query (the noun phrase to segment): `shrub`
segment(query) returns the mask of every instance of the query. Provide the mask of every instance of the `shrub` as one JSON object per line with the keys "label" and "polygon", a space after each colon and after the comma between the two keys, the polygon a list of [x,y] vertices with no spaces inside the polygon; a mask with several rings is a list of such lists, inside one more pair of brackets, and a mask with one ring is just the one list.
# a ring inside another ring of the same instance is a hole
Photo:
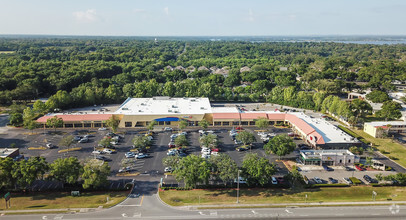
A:
{"label": "shrub", "polygon": [[314,184],[310,186],[312,187],[347,187],[350,185],[343,183],[337,183],[335,184]]}
{"label": "shrub", "polygon": [[351,180],[354,185],[358,185],[362,183],[361,180],[357,179],[359,178],[353,177],[348,178]]}
{"label": "shrub", "polygon": [[388,154],[390,153],[384,150],[379,151],[383,154]]}
{"label": "shrub", "polygon": [[398,158],[393,156],[389,156],[390,159],[393,160],[400,160]]}
{"label": "shrub", "polygon": [[387,166],[385,167],[385,171],[391,171],[393,169],[391,168],[393,167]]}

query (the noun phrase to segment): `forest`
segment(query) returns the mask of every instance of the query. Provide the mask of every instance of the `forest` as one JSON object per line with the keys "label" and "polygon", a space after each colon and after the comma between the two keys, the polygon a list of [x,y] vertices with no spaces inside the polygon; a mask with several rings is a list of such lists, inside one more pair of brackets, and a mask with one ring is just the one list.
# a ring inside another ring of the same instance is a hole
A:
{"label": "forest", "polygon": [[16,101],[35,100],[39,98],[49,98],[46,104],[46,110],[51,111],[56,108],[64,109],[74,107],[98,104],[120,103],[127,97],[150,97],[159,95],[177,97],[209,97],[211,101],[235,101],[270,102],[316,110],[322,109],[326,97],[340,96],[351,90],[369,88],[387,93],[396,89],[391,83],[395,80],[406,81],[406,44],[387,45],[353,44],[326,42],[260,42],[238,41],[183,40],[143,40],[128,38],[81,38],[1,37],[0,42],[0,104],[7,106]]}

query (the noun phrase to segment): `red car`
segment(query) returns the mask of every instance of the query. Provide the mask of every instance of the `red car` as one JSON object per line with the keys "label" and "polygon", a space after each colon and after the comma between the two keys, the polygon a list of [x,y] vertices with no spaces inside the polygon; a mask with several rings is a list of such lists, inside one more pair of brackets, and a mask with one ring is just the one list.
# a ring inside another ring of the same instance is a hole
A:
{"label": "red car", "polygon": [[245,130],[243,128],[239,126],[239,127],[236,128],[236,130]]}
{"label": "red car", "polygon": [[218,152],[221,151],[217,148],[215,148],[210,151],[214,152]]}
{"label": "red car", "polygon": [[175,148],[177,146],[172,142],[171,141],[168,145],[169,148]]}
{"label": "red car", "polygon": [[365,170],[361,167],[357,165],[355,165],[355,168],[360,171],[361,171]]}

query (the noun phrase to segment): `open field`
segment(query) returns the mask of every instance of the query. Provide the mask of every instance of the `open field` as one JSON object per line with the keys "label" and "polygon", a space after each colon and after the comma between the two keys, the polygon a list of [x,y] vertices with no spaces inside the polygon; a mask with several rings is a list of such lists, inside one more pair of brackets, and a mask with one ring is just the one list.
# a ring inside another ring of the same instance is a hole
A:
{"label": "open field", "polygon": [[[371,201],[372,191],[377,192],[376,201],[388,201],[388,199],[394,201],[406,201],[406,187],[380,187],[358,186],[354,186],[352,187],[323,188],[315,189],[294,190],[290,189],[240,189],[240,195],[239,200],[241,204],[267,204],[288,203],[321,202],[350,202]],[[159,195],[163,201],[172,206],[197,205],[202,204],[207,205],[230,204],[236,204],[236,190],[194,190],[184,191],[168,190],[159,192]],[[307,193],[307,201],[304,200]]]}
{"label": "open field", "polygon": [[406,167],[406,148],[403,146],[397,143],[392,141],[392,139],[385,139],[375,138],[360,130],[353,129],[352,131],[361,136],[366,140],[374,144],[374,146],[382,152],[389,152],[388,154],[384,154],[388,157],[392,156],[393,157],[397,158],[399,160],[395,160],[397,163],[404,167]]}
{"label": "open field", "polygon": [[[105,192],[83,193],[79,196],[71,196],[70,193],[63,192],[41,193],[31,193],[32,195],[12,195],[11,200],[11,208],[6,210],[18,210],[41,209],[51,209],[74,208],[96,208],[100,206],[106,207],[110,207],[119,203],[124,200],[127,196],[129,192],[125,191],[120,192]],[[0,202],[0,211],[5,210],[5,202],[3,198]],[[107,197],[109,197],[109,201],[107,203]]]}

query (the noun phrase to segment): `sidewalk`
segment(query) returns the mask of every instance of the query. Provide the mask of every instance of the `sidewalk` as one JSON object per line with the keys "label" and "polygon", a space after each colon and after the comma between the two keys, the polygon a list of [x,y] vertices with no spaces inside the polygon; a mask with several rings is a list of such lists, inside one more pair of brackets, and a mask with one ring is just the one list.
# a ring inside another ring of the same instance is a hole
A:
{"label": "sidewalk", "polygon": [[406,204],[406,201],[372,201],[368,202],[322,202],[300,203],[283,203],[261,204],[232,204],[210,205],[200,205],[184,206],[180,206],[177,208],[183,209],[194,210],[203,209],[207,207],[208,209],[225,208],[243,208],[245,207],[250,208],[254,207],[259,208],[263,207],[263,208],[282,207],[280,206],[287,207],[312,206],[356,206],[361,205],[359,206],[366,205],[385,205],[402,204]]}
{"label": "sidewalk", "polygon": [[36,209],[18,210],[0,210],[0,217],[2,214],[13,213],[40,213],[65,212],[63,211],[70,212],[81,212],[81,213],[93,211],[101,210],[104,208],[100,207],[98,208],[73,208],[55,209]]}

